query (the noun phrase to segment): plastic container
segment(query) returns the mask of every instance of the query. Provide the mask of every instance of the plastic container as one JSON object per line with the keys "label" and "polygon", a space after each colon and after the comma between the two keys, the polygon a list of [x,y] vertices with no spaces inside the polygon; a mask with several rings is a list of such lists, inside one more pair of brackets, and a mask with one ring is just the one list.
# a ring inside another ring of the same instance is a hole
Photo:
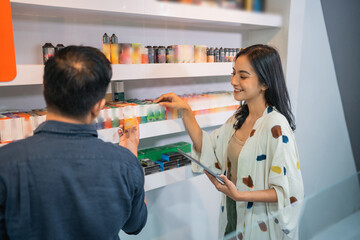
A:
{"label": "plastic container", "polygon": [[103,40],[102,46],[103,52],[106,57],[110,62],[111,60],[111,55],[110,42],[110,38],[106,33],[103,35],[102,42]]}
{"label": "plastic container", "polygon": [[43,58],[43,63],[45,64],[47,60],[51,57],[55,55],[55,47],[50,43],[46,43],[42,46]]}

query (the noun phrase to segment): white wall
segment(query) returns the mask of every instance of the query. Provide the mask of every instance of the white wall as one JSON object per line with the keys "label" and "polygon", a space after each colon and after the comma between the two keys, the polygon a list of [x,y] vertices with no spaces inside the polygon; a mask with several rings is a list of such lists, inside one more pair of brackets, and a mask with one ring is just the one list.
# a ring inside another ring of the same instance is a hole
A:
{"label": "white wall", "polygon": [[300,230],[301,239],[308,239],[318,232],[352,213],[359,208],[359,191],[357,178],[352,178],[341,185],[340,181],[356,172],[348,131],[346,124],[333,62],[322,11],[320,0],[307,0],[303,1],[292,1],[293,6],[291,16],[296,19],[290,20],[289,53],[288,71],[287,75],[290,91],[295,109],[297,127],[296,138],[300,155],[300,165],[302,172],[307,200]]}

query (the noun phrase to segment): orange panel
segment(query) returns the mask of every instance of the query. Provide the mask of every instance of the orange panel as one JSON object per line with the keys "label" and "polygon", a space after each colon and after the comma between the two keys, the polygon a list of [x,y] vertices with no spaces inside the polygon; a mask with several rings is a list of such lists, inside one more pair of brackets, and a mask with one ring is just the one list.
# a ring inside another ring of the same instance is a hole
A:
{"label": "orange panel", "polygon": [[1,32],[0,43],[0,82],[8,82],[13,80],[16,76],[16,65],[15,52],[12,21],[11,11],[10,0],[0,0],[0,28]]}

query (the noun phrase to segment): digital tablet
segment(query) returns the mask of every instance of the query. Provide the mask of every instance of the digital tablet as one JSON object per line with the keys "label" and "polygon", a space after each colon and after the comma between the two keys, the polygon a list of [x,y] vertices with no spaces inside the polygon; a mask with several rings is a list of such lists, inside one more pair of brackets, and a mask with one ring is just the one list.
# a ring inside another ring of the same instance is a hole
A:
{"label": "digital tablet", "polygon": [[207,167],[201,163],[197,160],[193,158],[179,149],[177,149],[179,153],[200,166],[206,171],[217,179],[221,184],[225,184],[223,180],[219,177],[219,174],[217,174],[212,171]]}

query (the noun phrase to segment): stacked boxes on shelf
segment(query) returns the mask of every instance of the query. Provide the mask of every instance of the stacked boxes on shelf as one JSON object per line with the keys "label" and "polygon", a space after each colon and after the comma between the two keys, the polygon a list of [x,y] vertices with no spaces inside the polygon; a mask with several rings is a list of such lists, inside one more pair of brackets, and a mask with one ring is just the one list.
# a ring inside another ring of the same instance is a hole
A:
{"label": "stacked boxes on shelf", "polygon": [[34,111],[22,112],[14,111],[4,112],[0,113],[0,143],[8,143],[13,141],[22,139],[33,135],[34,130],[43,122],[46,120],[46,114],[47,114],[46,110],[32,110]]}
{"label": "stacked boxes on shelf", "polygon": [[191,153],[191,144],[186,142],[179,142],[177,143],[171,144],[159,147],[150,148],[141,150],[138,151],[138,158],[144,169],[145,175],[158,172],[165,171],[170,169],[179,167],[184,166],[190,163],[190,160],[181,155],[177,152],[177,148],[187,153]]}

